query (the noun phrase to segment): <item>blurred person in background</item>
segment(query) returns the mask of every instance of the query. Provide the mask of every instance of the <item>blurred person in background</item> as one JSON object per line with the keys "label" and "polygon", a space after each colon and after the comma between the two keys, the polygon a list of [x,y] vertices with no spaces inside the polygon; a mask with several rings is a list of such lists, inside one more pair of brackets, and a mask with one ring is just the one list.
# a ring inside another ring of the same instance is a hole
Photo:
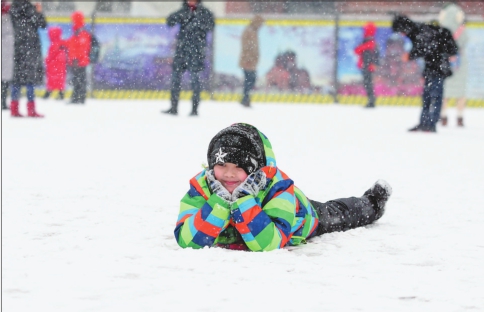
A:
{"label": "blurred person in background", "polygon": [[449,57],[457,54],[458,48],[449,30],[439,26],[437,21],[433,21],[428,24],[414,22],[407,17],[403,15],[396,14],[392,23],[392,28],[394,32],[399,32],[404,34],[412,41],[412,48],[407,58],[411,60],[422,57],[424,59],[425,67],[423,73],[424,81],[424,90],[422,96],[422,110],[419,124],[408,130],[413,132],[417,131],[432,132],[436,132],[436,124],[440,117],[440,113],[442,105],[444,80],[453,74],[450,67]]}
{"label": "blurred person in background", "polygon": [[192,99],[192,110],[189,116],[197,116],[200,99],[201,87],[199,79],[199,73],[205,68],[205,53],[207,33],[213,30],[215,25],[213,15],[210,10],[203,6],[199,0],[185,0],[181,9],[170,15],[167,19],[167,24],[170,28],[180,24],[180,29],[177,38],[177,44],[172,66],[171,87],[171,108],[162,112],[167,114],[178,115],[178,105],[181,88],[181,84],[182,74],[188,70],[191,75],[191,84],[193,92]]}
{"label": "blurred person in background", "polygon": [[82,12],[76,10],[71,17],[73,30],[73,34],[67,41],[68,54],[67,55],[67,61],[73,77],[72,78],[73,91],[70,103],[73,104],[83,104],[85,103],[87,88],[87,75],[86,68],[90,62],[89,56],[91,47],[91,35],[85,28],[84,16]]}
{"label": "blurred person in background", "polygon": [[10,6],[6,1],[2,0],[1,3],[1,20],[2,24],[1,33],[1,75],[1,100],[2,110],[10,109],[7,105],[7,99],[9,83],[13,79],[14,65],[14,33],[10,15],[8,14]]}
{"label": "blurred person in background", "polygon": [[244,79],[243,96],[241,104],[246,107],[250,107],[250,92],[253,88],[255,84],[257,76],[256,70],[259,59],[259,45],[258,32],[264,21],[261,15],[256,15],[251,22],[245,29],[242,35],[241,42],[241,51],[239,65],[244,70]]}
{"label": "blurred person in background", "polygon": [[444,84],[444,97],[441,115],[442,126],[446,126],[448,122],[447,109],[449,98],[457,98],[457,124],[460,128],[464,126],[463,119],[463,112],[466,105],[466,86],[468,70],[468,61],[466,55],[465,48],[468,42],[469,37],[465,25],[465,15],[461,7],[453,3],[447,3],[440,12],[439,17],[439,22],[441,26],[449,29],[452,33],[453,37],[457,44],[459,51],[457,55],[450,58],[453,75],[447,79]]}
{"label": "blurred person in background", "polygon": [[50,96],[53,90],[58,90],[59,92],[58,98],[63,100],[64,96],[65,83],[66,77],[67,49],[65,43],[62,39],[62,29],[59,27],[50,27],[48,30],[48,34],[51,42],[45,62],[46,68],[46,76],[47,80],[46,85],[46,91],[43,97],[45,100]]}
{"label": "blurred person in background", "polygon": [[40,3],[33,4],[27,0],[14,0],[10,8],[9,13],[11,17],[14,31],[14,75],[12,83],[11,100],[10,108],[12,117],[23,117],[19,112],[19,102],[21,86],[26,86],[27,90],[27,97],[28,101],[27,106],[28,117],[44,117],[37,113],[35,107],[35,101],[34,86],[43,83],[44,73],[43,62],[41,52],[41,44],[38,29],[46,27],[46,22]]}
{"label": "blurred person in background", "polygon": [[373,22],[369,22],[363,26],[363,42],[355,48],[354,52],[359,56],[357,67],[361,69],[363,76],[363,82],[366,93],[368,98],[368,102],[365,108],[374,108],[376,100],[375,98],[373,80],[373,73],[376,69],[376,67],[379,63],[379,53],[377,44],[375,40],[375,36],[377,28]]}

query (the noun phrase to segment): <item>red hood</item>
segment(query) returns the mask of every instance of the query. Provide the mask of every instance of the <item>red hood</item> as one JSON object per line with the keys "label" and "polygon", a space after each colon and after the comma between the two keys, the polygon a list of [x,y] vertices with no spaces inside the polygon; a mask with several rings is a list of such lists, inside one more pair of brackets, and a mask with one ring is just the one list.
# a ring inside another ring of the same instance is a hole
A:
{"label": "red hood", "polygon": [[78,11],[77,11],[72,14],[71,18],[73,25],[74,32],[80,28],[84,27],[84,16],[82,12]]}
{"label": "red hood", "polygon": [[50,27],[48,30],[48,34],[51,41],[52,42],[56,42],[61,41],[61,39],[62,31],[60,27]]}
{"label": "red hood", "polygon": [[376,33],[377,28],[375,24],[371,22],[369,22],[363,27],[364,37],[374,37]]}

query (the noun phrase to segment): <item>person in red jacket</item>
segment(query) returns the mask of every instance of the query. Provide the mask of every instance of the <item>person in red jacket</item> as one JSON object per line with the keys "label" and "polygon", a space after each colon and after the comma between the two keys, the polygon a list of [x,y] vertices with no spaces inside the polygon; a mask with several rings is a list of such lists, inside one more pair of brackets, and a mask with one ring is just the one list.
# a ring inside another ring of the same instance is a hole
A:
{"label": "person in red jacket", "polygon": [[68,51],[68,64],[71,70],[73,77],[72,83],[73,85],[73,92],[70,103],[75,104],[84,104],[86,96],[86,87],[87,83],[86,72],[86,68],[90,62],[89,55],[91,47],[91,34],[85,29],[84,16],[82,12],[76,11],[71,16],[73,27],[73,35],[69,38],[67,43]]}
{"label": "person in red jacket", "polygon": [[66,77],[67,49],[64,41],[61,39],[62,31],[60,27],[50,27],[48,30],[48,34],[51,42],[45,62],[46,66],[46,76],[47,80],[46,87],[46,92],[43,97],[45,100],[49,97],[53,90],[59,90],[59,99],[63,99],[64,95],[65,83]]}
{"label": "person in red jacket", "polygon": [[366,92],[367,93],[368,101],[367,105],[364,107],[371,108],[375,107],[375,101],[376,101],[374,93],[373,84],[372,74],[375,70],[378,63],[379,54],[377,45],[374,38],[377,29],[375,24],[369,21],[363,28],[364,38],[362,43],[355,48],[354,52],[359,55],[358,66],[362,71],[363,77],[363,81]]}

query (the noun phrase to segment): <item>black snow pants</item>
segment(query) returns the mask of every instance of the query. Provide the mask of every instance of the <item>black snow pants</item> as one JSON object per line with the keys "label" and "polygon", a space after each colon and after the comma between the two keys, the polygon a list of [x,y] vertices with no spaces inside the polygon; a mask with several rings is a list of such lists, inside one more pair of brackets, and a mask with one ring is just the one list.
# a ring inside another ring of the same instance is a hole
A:
{"label": "black snow pants", "polygon": [[319,224],[315,236],[338,231],[344,231],[373,223],[383,215],[383,209],[379,209],[377,203],[376,203],[365,195],[361,197],[354,197],[331,200],[325,203],[318,202],[310,199],[310,201],[318,214],[319,218]]}
{"label": "black snow pants", "polygon": [[374,92],[373,77],[372,79],[373,74],[369,70],[363,69],[362,74],[363,72],[363,80],[364,88],[365,88],[368,99],[368,101],[367,105],[372,106],[374,106],[376,101]]}
{"label": "black snow pants", "polygon": [[85,102],[87,90],[87,76],[86,67],[74,66],[70,69],[72,70],[72,76],[73,92],[71,98],[71,103],[76,104],[84,104]]}

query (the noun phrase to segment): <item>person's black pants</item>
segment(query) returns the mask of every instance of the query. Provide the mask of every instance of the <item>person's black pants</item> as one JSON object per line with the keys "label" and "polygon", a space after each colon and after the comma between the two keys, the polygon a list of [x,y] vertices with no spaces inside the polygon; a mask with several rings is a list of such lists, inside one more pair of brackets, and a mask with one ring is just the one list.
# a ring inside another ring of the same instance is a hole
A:
{"label": "person's black pants", "polygon": [[71,69],[72,74],[72,78],[73,92],[71,98],[71,103],[84,103],[86,98],[87,86],[87,78],[86,67],[72,66]]}
{"label": "person's black pants", "polygon": [[315,236],[338,231],[344,231],[373,223],[383,215],[383,211],[379,211],[377,204],[370,201],[369,197],[364,196],[360,197],[356,197],[344,198],[333,200],[323,203],[312,200],[310,201],[318,214],[319,218],[319,224]]}
{"label": "person's black pants", "polygon": [[436,125],[440,117],[440,112],[442,107],[444,86],[444,78],[439,77],[435,77],[425,76],[425,83],[423,92],[422,97],[422,109],[420,119],[420,125],[423,130],[436,130]]}
{"label": "person's black pants", "polygon": [[364,88],[365,88],[368,99],[368,101],[367,105],[372,106],[376,105],[375,104],[375,99],[373,82],[372,75],[373,75],[371,71],[363,69],[362,74],[363,72],[363,80]]}
{"label": "person's black pants", "polygon": [[[181,88],[182,76],[185,71],[185,69],[178,67],[173,67],[171,79],[171,100],[172,110],[177,111],[177,110]],[[193,93],[192,96],[192,112],[197,112],[200,101],[201,86],[199,76],[199,72],[190,71],[191,79],[191,85]]]}
{"label": "person's black pants", "polygon": [[244,80],[243,95],[242,103],[246,103],[246,104],[250,103],[250,92],[253,88],[255,84],[256,80],[256,71],[252,71],[244,70],[244,74],[245,78]]}
{"label": "person's black pants", "polygon": [[7,109],[7,99],[9,83],[10,82],[2,80],[1,83],[1,101],[2,109]]}

